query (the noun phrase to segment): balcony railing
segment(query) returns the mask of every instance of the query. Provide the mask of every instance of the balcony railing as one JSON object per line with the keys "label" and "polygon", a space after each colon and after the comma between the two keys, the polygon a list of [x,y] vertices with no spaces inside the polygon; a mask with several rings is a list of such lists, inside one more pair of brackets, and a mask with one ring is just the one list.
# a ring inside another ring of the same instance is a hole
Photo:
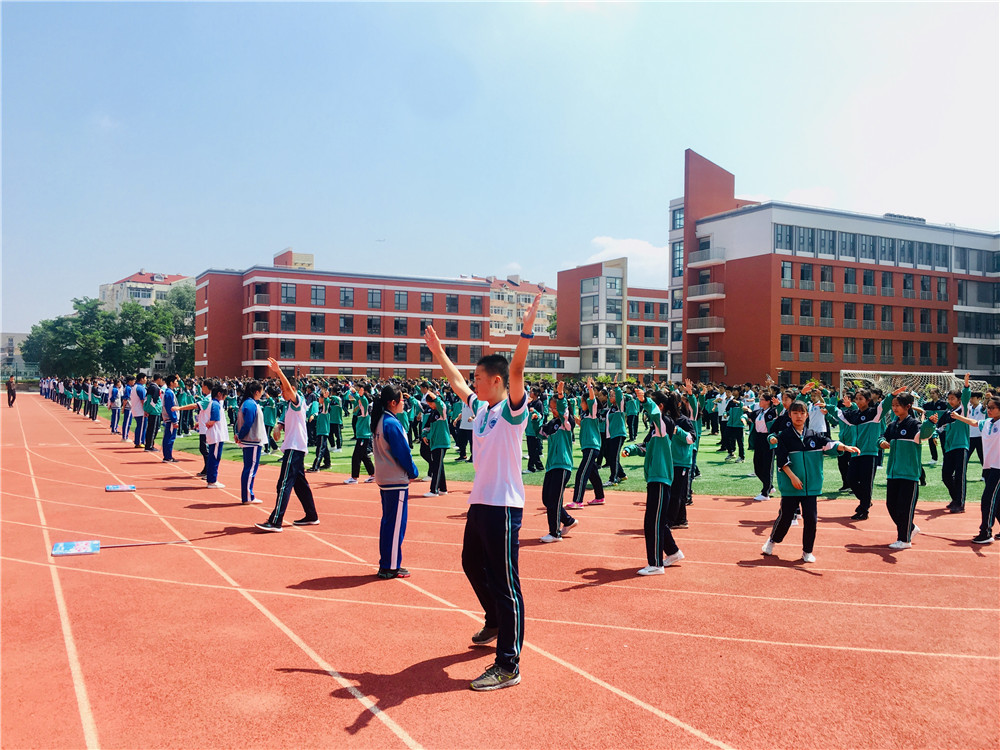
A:
{"label": "balcony railing", "polygon": [[834,282],[822,281],[820,283],[820,290],[826,292],[834,292],[836,286]]}
{"label": "balcony railing", "polygon": [[948,365],[948,361],[947,357],[938,357],[937,360],[937,366],[943,367],[947,367]]}
{"label": "balcony railing", "polygon": [[937,329],[937,333],[940,334],[948,334],[948,326],[946,325],[938,325]]}
{"label": "balcony railing", "polygon": [[834,361],[834,355],[831,353],[822,353],[822,351],[819,355],[819,361],[827,363]]}
{"label": "balcony railing", "polygon": [[904,356],[900,359],[903,365],[916,365],[916,358],[912,356]]}
{"label": "balcony railing", "polygon": [[806,362],[810,362],[814,361],[814,352],[799,352],[799,361]]}
{"label": "balcony railing", "polygon": [[253,349],[253,358],[256,360],[261,360],[269,358],[269,350],[265,349]]}
{"label": "balcony railing", "polygon": [[902,332],[915,332],[915,324],[911,322],[903,322],[902,325]]}
{"label": "balcony railing", "polygon": [[794,361],[794,352],[789,352],[781,351],[780,354],[780,361]]}
{"label": "balcony railing", "polygon": [[781,281],[781,287],[785,288],[794,289],[794,280],[782,278]]}
{"label": "balcony railing", "polygon": [[863,285],[862,288],[862,294],[869,295],[876,295],[876,286],[871,286]]}
{"label": "balcony railing", "polygon": [[725,249],[720,247],[714,247],[704,250],[695,251],[689,254],[687,261],[687,267],[696,267],[714,265],[725,262]]}
{"label": "balcony railing", "polygon": [[843,323],[843,327],[848,328],[857,328],[858,324],[857,319],[844,319]]}
{"label": "balcony railing", "polygon": [[927,323],[920,323],[920,333],[932,333],[932,328],[931,324]]}
{"label": "balcony railing", "polygon": [[886,297],[894,297],[894,289],[890,287],[881,287],[880,292],[881,296]]}
{"label": "balcony railing", "polygon": [[863,354],[862,357],[862,364],[875,364],[876,360],[875,355],[871,355]]}
{"label": "balcony railing", "polygon": [[724,329],[724,318],[719,316],[708,316],[704,317],[689,318],[687,322],[687,330],[701,330],[711,328],[715,328]]}
{"label": "balcony railing", "polygon": [[894,323],[891,321],[881,321],[881,330],[888,331],[894,331]]}
{"label": "balcony railing", "polygon": [[689,352],[686,356],[687,361],[691,363],[722,362],[724,361],[724,356],[722,352],[718,351],[696,351],[692,352]]}
{"label": "balcony railing", "polygon": [[783,325],[795,325],[795,316],[791,315],[780,315],[780,323]]}
{"label": "balcony railing", "polygon": [[270,305],[270,298],[269,294],[264,293],[261,293],[253,295],[253,305]]}
{"label": "balcony railing", "polygon": [[815,290],[815,282],[812,280],[799,280],[799,288],[803,290]]}
{"label": "balcony railing", "polygon": [[852,284],[844,283],[844,293],[852,294],[856,294],[858,291],[858,287],[856,284]]}
{"label": "balcony railing", "polygon": [[862,328],[869,330],[876,330],[876,322],[873,320],[862,320]]}
{"label": "balcony railing", "polygon": [[834,327],[835,323],[834,318],[830,317],[820,317],[818,320],[820,327]]}
{"label": "balcony railing", "polygon": [[815,326],[815,318],[810,316],[799,316],[798,321],[799,325],[804,326]]}
{"label": "balcony railing", "polygon": [[920,292],[920,299],[923,300],[931,300],[932,296],[930,291],[926,291],[922,290]]}
{"label": "balcony railing", "polygon": [[253,326],[253,332],[269,332],[269,321],[254,321]]}
{"label": "balcony railing", "polygon": [[932,359],[929,357],[919,357],[919,366],[932,366]]}
{"label": "balcony railing", "polygon": [[845,353],[842,358],[844,363],[857,363],[857,354],[847,354]]}
{"label": "balcony railing", "polygon": [[894,357],[891,355],[880,355],[880,364],[885,365],[890,365],[894,364]]}
{"label": "balcony railing", "polygon": [[902,298],[915,298],[915,289],[908,289],[904,288],[902,291]]}
{"label": "balcony railing", "polygon": [[710,283],[692,286],[688,288],[687,300],[692,300],[703,297],[710,297],[714,296],[725,297],[724,284],[720,282],[712,282]]}

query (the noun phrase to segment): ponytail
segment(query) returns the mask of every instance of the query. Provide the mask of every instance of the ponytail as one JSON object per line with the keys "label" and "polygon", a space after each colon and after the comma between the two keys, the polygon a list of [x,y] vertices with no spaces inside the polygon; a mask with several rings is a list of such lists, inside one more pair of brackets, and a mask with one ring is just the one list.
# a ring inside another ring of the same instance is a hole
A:
{"label": "ponytail", "polygon": [[379,422],[391,403],[400,401],[402,397],[402,393],[399,387],[393,384],[387,384],[382,389],[378,397],[372,405],[370,414],[371,418],[371,423],[373,427]]}

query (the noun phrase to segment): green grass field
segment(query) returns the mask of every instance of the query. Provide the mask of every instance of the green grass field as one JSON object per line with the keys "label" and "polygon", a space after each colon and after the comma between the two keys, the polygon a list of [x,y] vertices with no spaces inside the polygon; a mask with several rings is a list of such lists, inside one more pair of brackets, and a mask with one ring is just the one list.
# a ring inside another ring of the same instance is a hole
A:
{"label": "green grass field", "polygon": [[[728,463],[724,461],[726,454],[717,452],[720,437],[706,434],[702,437],[697,462],[702,475],[694,481],[694,494],[733,497],[754,497],[760,490],[760,485],[753,473],[753,453],[747,449],[745,463]],[[920,500],[947,502],[949,497],[941,479],[940,463],[935,467],[930,466],[929,450],[925,447],[923,455],[928,485],[920,488]],[[629,479],[618,485],[617,490],[645,492],[641,455],[621,459]],[[342,453],[331,453],[331,472],[349,475],[353,446],[353,435],[349,421],[344,426],[345,439]],[[472,481],[474,474],[473,464],[454,460],[457,455],[453,446],[446,455],[445,468],[447,479],[459,481]],[[823,497],[838,497],[837,489],[842,485],[835,458],[824,460],[825,475]],[[982,486],[978,481],[981,469],[975,458],[968,471],[967,503],[978,501]],[[176,439],[174,450],[199,455],[197,434]],[[223,460],[242,462],[242,450],[234,444],[227,443],[223,452]],[[884,471],[880,470],[876,476],[874,498],[884,500],[886,483]],[[523,475],[525,484],[541,486],[543,479],[543,472]],[[276,464],[280,462],[280,453],[276,452],[269,456],[262,456],[261,464]],[[418,468],[426,471],[426,465],[415,446],[413,453]],[[581,453],[577,444],[574,454],[578,464]],[[109,419],[109,412],[102,407],[101,416]],[[311,451],[307,459],[308,468],[314,455]],[[607,470],[602,468],[602,477],[607,479]]]}

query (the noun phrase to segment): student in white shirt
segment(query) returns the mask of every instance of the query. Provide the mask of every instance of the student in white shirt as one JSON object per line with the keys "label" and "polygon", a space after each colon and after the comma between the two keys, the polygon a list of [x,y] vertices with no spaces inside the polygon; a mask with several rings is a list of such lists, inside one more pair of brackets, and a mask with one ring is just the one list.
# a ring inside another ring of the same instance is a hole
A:
{"label": "student in white shirt", "polygon": [[462,555],[463,568],[485,612],[485,625],[472,638],[473,645],[484,645],[497,640],[495,663],[469,686],[475,691],[486,691],[513,686],[520,682],[519,659],[524,637],[524,605],[518,573],[518,537],[522,520],[525,496],[521,472],[523,435],[526,427],[527,397],[524,385],[524,368],[541,294],[537,294],[524,316],[520,339],[509,363],[501,355],[488,355],[477,362],[474,378],[475,395],[457,368],[448,357],[433,327],[428,325],[424,339],[436,362],[442,367],[454,391],[475,413],[473,424],[473,462],[476,471],[469,500]]}

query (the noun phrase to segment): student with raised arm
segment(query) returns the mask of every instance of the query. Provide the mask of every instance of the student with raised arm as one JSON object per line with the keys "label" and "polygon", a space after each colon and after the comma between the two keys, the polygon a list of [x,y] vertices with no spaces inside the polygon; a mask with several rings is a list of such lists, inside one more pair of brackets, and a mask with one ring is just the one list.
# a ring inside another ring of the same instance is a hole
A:
{"label": "student with raised arm", "polygon": [[474,645],[484,645],[497,640],[495,663],[469,686],[475,691],[485,691],[508,687],[520,683],[519,658],[523,643],[525,611],[518,574],[518,538],[525,499],[522,477],[522,444],[527,406],[524,384],[524,367],[541,295],[537,294],[523,317],[521,335],[510,362],[500,355],[485,355],[476,365],[472,391],[457,368],[448,357],[433,327],[428,325],[424,339],[436,362],[441,366],[454,391],[475,413],[472,433],[475,474],[469,500],[462,555],[463,568],[484,610],[485,626],[471,637]]}
{"label": "student with raised arm", "polygon": [[981,525],[978,535],[971,541],[977,544],[988,544],[1000,536],[992,537],[992,529],[994,521],[1000,521],[1000,399],[993,397],[986,397],[985,404],[987,418],[977,421],[953,412],[952,419],[970,426],[974,425],[981,431],[983,454],[983,473],[985,484],[981,498]]}
{"label": "student with raised arm", "polygon": [[295,526],[318,525],[319,521],[311,489],[305,476],[304,459],[308,446],[305,396],[292,386],[274,358],[268,358],[269,366],[279,379],[282,396],[287,404],[284,413],[275,427],[275,432],[279,434],[284,426],[284,438],[281,444],[283,454],[277,486],[276,505],[266,522],[254,525],[263,532],[281,532],[284,514],[293,489],[303,508],[305,516],[292,522]]}

